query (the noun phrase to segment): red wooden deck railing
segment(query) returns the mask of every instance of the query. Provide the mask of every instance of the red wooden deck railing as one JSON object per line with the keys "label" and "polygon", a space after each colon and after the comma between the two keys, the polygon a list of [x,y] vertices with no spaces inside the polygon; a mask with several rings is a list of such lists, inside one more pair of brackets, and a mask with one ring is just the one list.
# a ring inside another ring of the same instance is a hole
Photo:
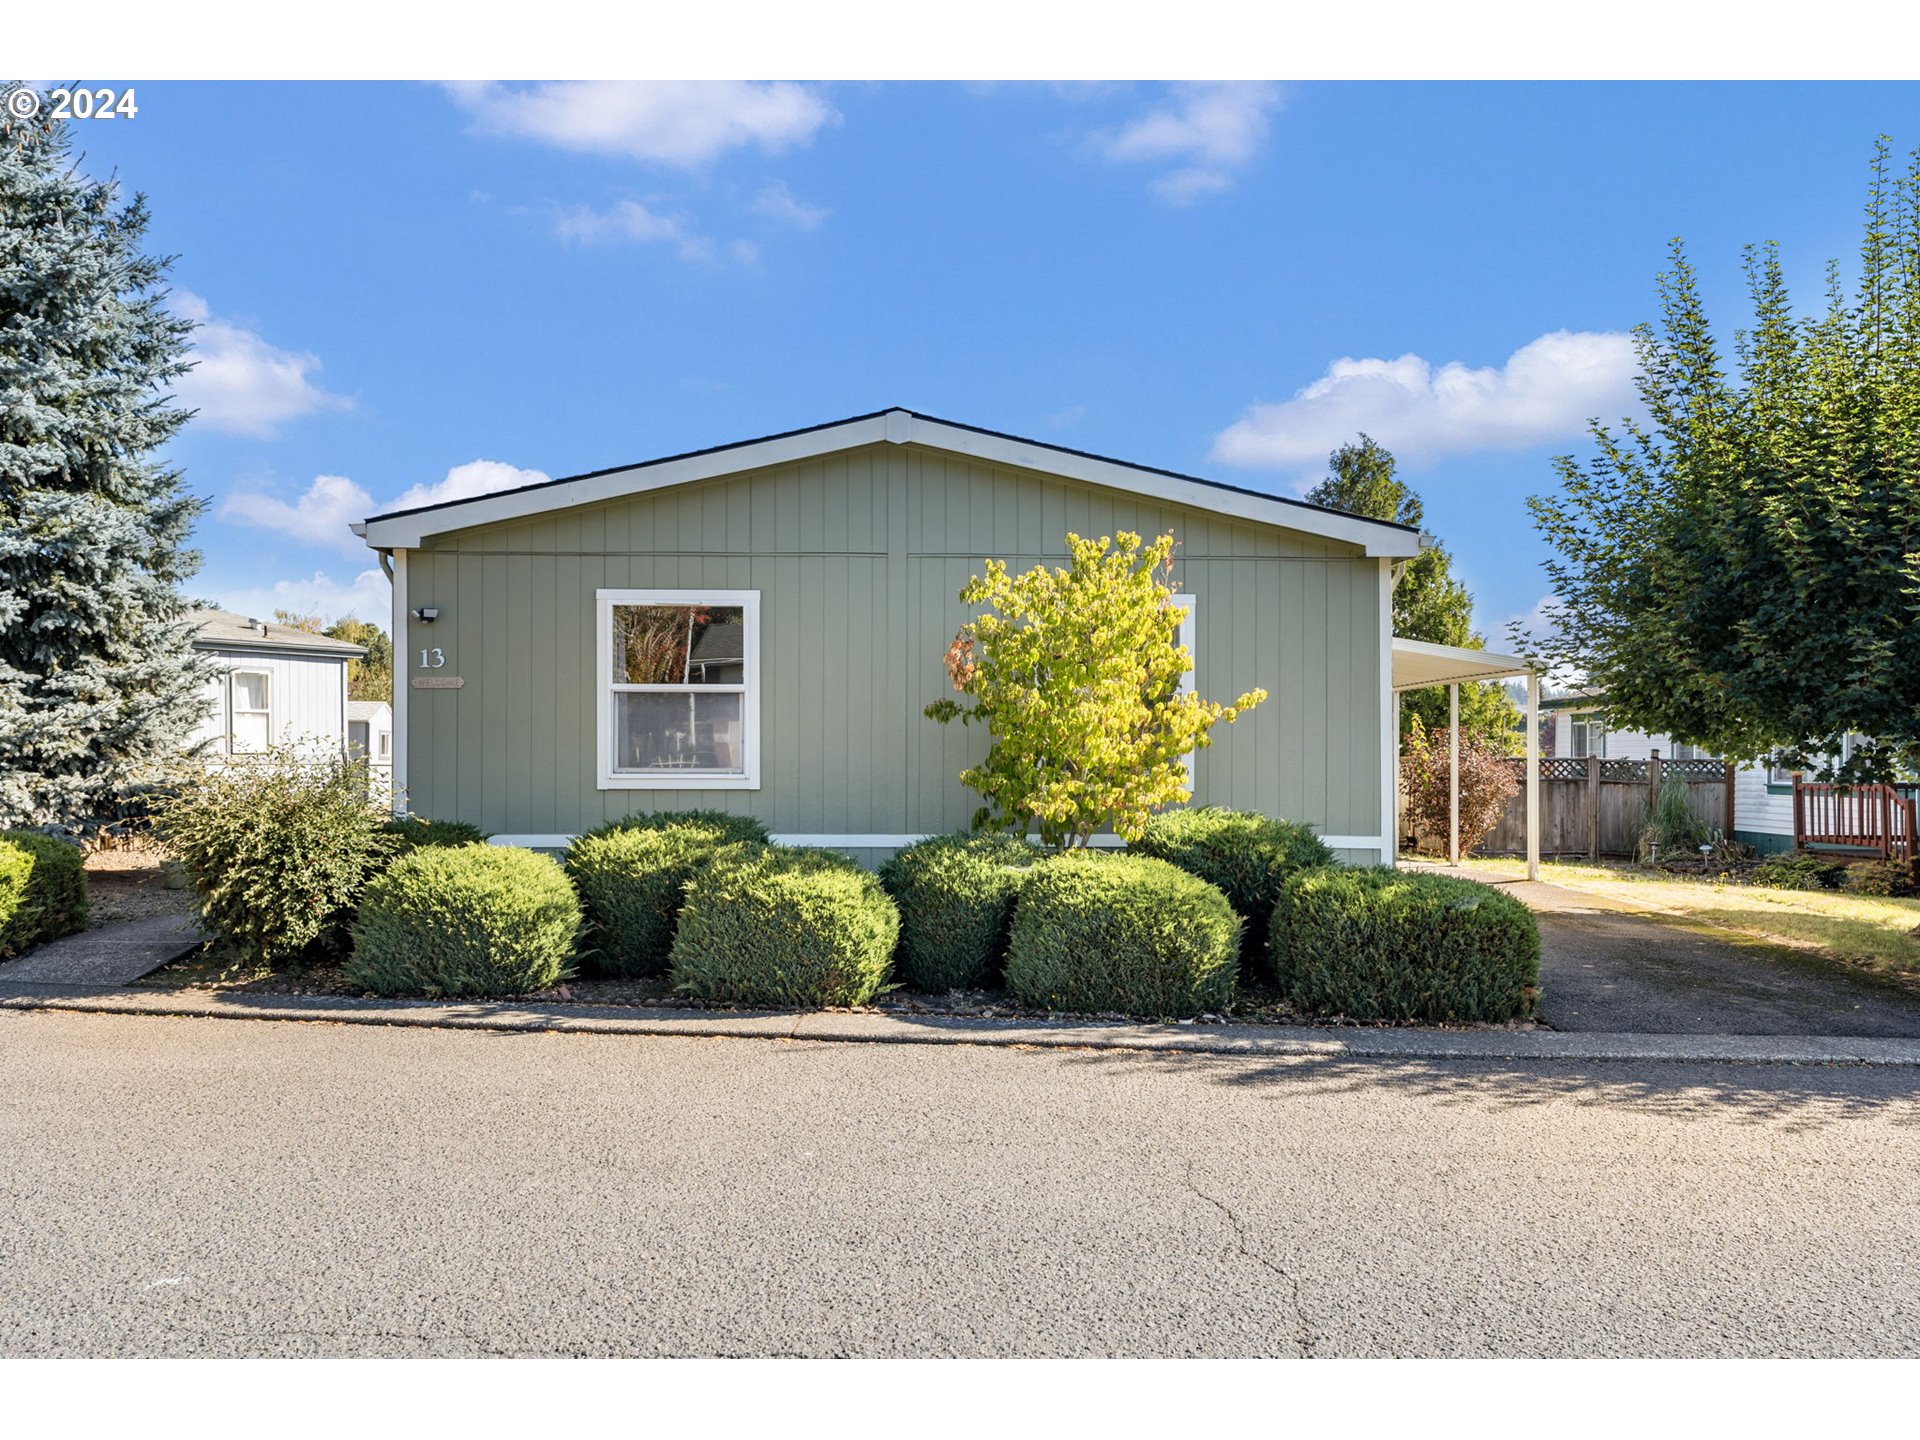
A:
{"label": "red wooden deck railing", "polygon": [[1829,846],[1872,852],[1886,859],[1915,861],[1916,800],[1901,794],[1901,787],[1887,784],[1844,785],[1803,781],[1796,776],[1793,791],[1795,846]]}

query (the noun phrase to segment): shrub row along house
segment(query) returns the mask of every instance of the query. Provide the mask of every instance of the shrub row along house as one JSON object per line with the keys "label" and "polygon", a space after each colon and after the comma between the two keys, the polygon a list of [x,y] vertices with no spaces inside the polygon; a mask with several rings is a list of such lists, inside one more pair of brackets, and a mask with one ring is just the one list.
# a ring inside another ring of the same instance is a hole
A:
{"label": "shrub row along house", "polygon": [[782,842],[839,849],[870,865],[921,837],[965,828],[977,802],[957,778],[986,748],[981,730],[932,724],[923,708],[952,691],[941,656],[969,613],[957,594],[989,557],[1019,568],[1064,559],[1066,535],[1176,534],[1175,577],[1196,684],[1214,695],[1264,688],[1273,696],[1194,757],[1194,799],[1309,823],[1343,861],[1393,863],[1396,688],[1516,674],[1519,661],[1395,642],[1390,629],[1394,575],[1423,543],[1414,529],[895,409],[765,438],[367,519],[354,527],[392,576],[396,641],[394,780],[414,812],[475,823],[503,843],[551,849],[609,820],[640,812],[704,808],[757,818]]}

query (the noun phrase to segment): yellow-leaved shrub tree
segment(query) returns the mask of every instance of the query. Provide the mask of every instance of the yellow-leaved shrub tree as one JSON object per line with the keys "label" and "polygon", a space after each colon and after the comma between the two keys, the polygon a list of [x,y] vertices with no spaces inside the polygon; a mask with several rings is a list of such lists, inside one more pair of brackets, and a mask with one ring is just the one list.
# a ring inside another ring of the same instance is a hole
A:
{"label": "yellow-leaved shrub tree", "polygon": [[1208,745],[1212,726],[1232,722],[1268,696],[1256,688],[1225,705],[1180,688],[1193,658],[1177,638],[1184,611],[1172,601],[1173,534],[1145,543],[1137,533],[1093,540],[1068,534],[1069,568],[1038,566],[1017,576],[994,559],[960,591],[961,600],[986,612],[962,627],[945,655],[946,669],[961,700],[945,698],[925,708],[930,719],[986,725],[992,741],[986,757],[959,777],[987,802],[974,817],[974,827],[1032,833],[1058,849],[1083,848],[1104,827],[1129,840],[1138,839],[1148,817],[1159,808],[1192,799],[1184,756]]}

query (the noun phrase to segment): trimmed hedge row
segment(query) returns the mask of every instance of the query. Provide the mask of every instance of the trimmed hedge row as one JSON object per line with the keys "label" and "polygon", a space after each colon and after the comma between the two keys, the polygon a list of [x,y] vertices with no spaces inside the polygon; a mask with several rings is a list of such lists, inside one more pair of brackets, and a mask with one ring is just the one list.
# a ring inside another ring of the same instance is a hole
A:
{"label": "trimmed hedge row", "polygon": [[1218,887],[1245,923],[1242,956],[1246,973],[1254,973],[1266,952],[1274,906],[1281,887],[1292,873],[1335,864],[1335,854],[1306,826],[1253,813],[1214,807],[1163,812],[1148,819],[1143,836],[1129,843],[1128,850],[1167,861]]}
{"label": "trimmed hedge row", "polygon": [[557,862],[526,849],[472,845],[455,847],[423,846],[400,858],[368,886],[353,926],[354,949],[346,971],[354,982],[381,994],[421,993],[449,997],[517,994],[548,988],[569,973],[583,917],[573,889]]}
{"label": "trimmed hedge row", "polygon": [[653,976],[667,971],[686,887],[693,874],[729,846],[750,845],[722,826],[698,819],[656,828],[633,826],[605,827],[577,837],[566,850],[564,868],[580,896],[587,924],[588,962],[595,972],[618,978]]}
{"label": "trimmed hedge row", "polygon": [[687,809],[689,810],[639,813],[617,818],[585,832],[586,837],[633,831],[657,831],[695,825],[718,832],[730,843],[771,844],[770,836],[763,822],[755,817],[710,809]]}
{"label": "trimmed hedge row", "polygon": [[383,833],[397,837],[403,853],[423,847],[451,847],[483,843],[490,837],[477,826],[459,821],[434,820],[416,816],[397,817],[380,827]]}
{"label": "trimmed hedge row", "polygon": [[69,843],[35,831],[0,830],[0,958],[10,957],[40,943],[85,929],[89,911],[81,850]]}
{"label": "trimmed hedge row", "polygon": [[936,993],[979,986],[995,976],[1005,961],[1016,901],[1027,876],[1044,853],[1021,838],[1005,834],[962,834],[931,837],[902,849],[880,866],[878,881],[900,908],[901,928],[896,961],[902,981],[913,988]]}
{"label": "trimmed hedge row", "polygon": [[1327,868],[1297,874],[1284,885],[1273,913],[1270,953],[1275,981],[1292,1001],[1314,1011],[1362,1020],[1446,1022],[1503,1021],[1531,1015],[1538,992],[1540,944],[1534,915],[1513,896],[1476,882],[1445,876],[1415,874],[1383,867],[1370,869]]}
{"label": "trimmed hedge row", "polygon": [[1234,996],[1241,923],[1223,893],[1216,887],[1164,861],[1145,856],[1076,851],[1046,859],[1027,877],[1015,911],[1006,968],[1007,989],[1022,1003],[1051,1010],[1117,1012],[1154,1017],[1186,1017],[1226,1007]]}
{"label": "trimmed hedge row", "polygon": [[675,990],[708,1000],[757,1005],[859,1005],[868,1002],[883,986],[900,932],[900,914],[872,874],[833,852],[771,848],[755,850],[742,846],[697,869],[689,878],[672,949],[671,972]]}

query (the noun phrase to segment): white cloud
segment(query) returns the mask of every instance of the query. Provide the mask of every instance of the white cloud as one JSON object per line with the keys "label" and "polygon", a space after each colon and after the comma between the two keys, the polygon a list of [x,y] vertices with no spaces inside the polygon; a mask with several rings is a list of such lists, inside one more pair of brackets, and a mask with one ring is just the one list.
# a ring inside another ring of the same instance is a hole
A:
{"label": "white cloud", "polygon": [[369,514],[433,505],[545,482],[550,476],[537,470],[519,468],[503,462],[479,459],[450,469],[442,480],[431,485],[415,485]]}
{"label": "white cloud", "polygon": [[1365,432],[1402,458],[1417,461],[1480,451],[1521,449],[1578,435],[1590,417],[1620,414],[1633,408],[1636,361],[1631,337],[1625,333],[1556,331],[1539,337],[1513,353],[1504,366],[1473,368],[1455,360],[1437,367],[1419,356],[1335,360],[1322,376],[1284,402],[1257,404],[1215,437],[1212,459],[1235,466],[1289,468],[1320,465],[1331,450]]}
{"label": "white cloud", "polygon": [[346,582],[337,581],[322,570],[303,580],[282,580],[265,587],[239,587],[222,591],[218,598],[221,607],[246,615],[269,619],[275,610],[285,610],[300,615],[317,615],[329,623],[347,615],[389,626],[392,606],[391,588],[378,565],[364,570]]}
{"label": "white cloud", "polygon": [[693,262],[712,258],[713,248],[711,240],[690,230],[682,218],[660,214],[635,201],[622,199],[604,211],[580,205],[561,209],[555,217],[554,233],[561,238],[587,244],[621,241],[666,243],[674,246],[682,258]]}
{"label": "white cloud", "polygon": [[347,526],[373,513],[371,495],[357,483],[343,476],[319,475],[293,503],[259,492],[240,492],[227,497],[217,513],[221,519],[280,532],[303,543],[328,546],[352,553],[364,548]]}
{"label": "white cloud", "polygon": [[683,168],[699,167],[731,149],[752,146],[772,154],[807,142],[837,116],[816,88],[787,82],[702,81],[547,82],[513,87],[493,82],[457,82],[446,88],[483,131],[536,139],[565,149],[618,156]]}
{"label": "white cloud", "polygon": [[452,467],[440,481],[411,487],[390,501],[378,504],[364,487],[344,476],[318,475],[292,503],[260,492],[240,492],[227,497],[219,509],[220,519],[276,531],[304,544],[330,547],[350,555],[365,554],[364,544],[348,526],[373,514],[438,504],[543,482],[549,478],[545,473],[484,459]]}
{"label": "white cloud", "polygon": [[1149,186],[1158,198],[1180,206],[1229,187],[1236,172],[1251,162],[1268,136],[1269,118],[1281,103],[1278,86],[1261,82],[1182,83],[1171,88],[1170,103],[1155,109],[1119,129],[1101,132],[1092,137],[1095,151],[1111,162],[1169,165]]}
{"label": "white cloud", "polygon": [[784,182],[777,181],[764,186],[758,194],[752,207],[755,213],[776,221],[805,230],[817,229],[832,213],[829,209],[805,203],[795,197]]}
{"label": "white cloud", "polygon": [[322,366],[316,355],[277,348],[252,331],[212,316],[206,301],[191,292],[175,291],[171,307],[179,315],[196,323],[191,359],[196,367],[174,382],[175,399],[198,412],[193,424],[206,428],[269,439],[284,422],[318,411],[350,409],[352,401],[323,389],[311,378]]}

